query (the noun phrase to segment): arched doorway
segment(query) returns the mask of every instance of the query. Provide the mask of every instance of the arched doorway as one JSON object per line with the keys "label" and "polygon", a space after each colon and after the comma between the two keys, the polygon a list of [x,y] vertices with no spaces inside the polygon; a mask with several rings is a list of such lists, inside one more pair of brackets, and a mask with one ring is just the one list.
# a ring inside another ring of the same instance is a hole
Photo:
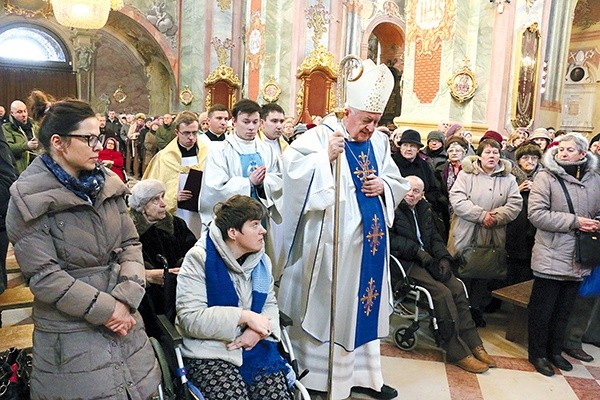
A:
{"label": "arched doorway", "polygon": [[380,122],[382,124],[387,124],[392,122],[393,118],[399,116],[401,112],[402,99],[401,86],[404,63],[405,36],[399,20],[388,16],[373,20],[364,33],[362,49],[365,54],[361,54],[363,58],[369,58],[378,64],[383,63],[387,65],[394,77],[395,85],[383,115]]}
{"label": "arched doorway", "polygon": [[58,34],[47,28],[37,24],[17,22],[6,25],[0,28],[0,76],[2,76],[2,85],[0,85],[0,104],[6,106],[16,99],[25,100],[33,89],[39,89],[51,94],[56,98],[73,97],[77,96],[76,78],[72,69],[71,56],[66,45]]}

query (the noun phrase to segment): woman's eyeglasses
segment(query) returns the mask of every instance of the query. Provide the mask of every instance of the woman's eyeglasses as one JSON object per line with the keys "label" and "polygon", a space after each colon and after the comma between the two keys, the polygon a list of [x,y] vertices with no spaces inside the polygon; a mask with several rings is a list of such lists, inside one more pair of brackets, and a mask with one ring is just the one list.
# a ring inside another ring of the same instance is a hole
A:
{"label": "woman's eyeglasses", "polygon": [[87,145],[92,148],[95,148],[99,142],[99,136],[97,135],[84,135],[64,134],[59,134],[59,136],[64,137],[72,137],[85,138],[87,141]]}

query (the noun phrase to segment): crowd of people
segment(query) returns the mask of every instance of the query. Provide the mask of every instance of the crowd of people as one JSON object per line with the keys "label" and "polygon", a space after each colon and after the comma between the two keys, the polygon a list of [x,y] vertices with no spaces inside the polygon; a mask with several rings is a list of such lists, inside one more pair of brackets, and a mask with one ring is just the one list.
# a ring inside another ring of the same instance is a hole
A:
{"label": "crowd of people", "polygon": [[[313,124],[296,124],[277,103],[261,105],[245,98],[230,109],[217,103],[201,114],[187,111],[150,118],[143,114],[95,114],[88,104],[75,100],[56,100],[36,90],[26,103],[15,100],[0,133],[0,256],[4,263],[9,238],[23,273],[35,297],[33,309],[34,332],[32,398],[95,398],[148,399],[154,394],[161,377],[147,336],[158,336],[157,315],[166,314],[184,337],[182,349],[191,380],[210,398],[289,398],[289,368],[276,347],[280,339],[279,308],[296,322],[288,331],[301,369],[311,371],[302,381],[313,392],[329,391],[328,376],[333,366],[333,398],[347,398],[353,391],[382,399],[393,399],[399,392],[382,381],[379,340],[388,336],[397,273],[389,264],[390,253],[399,259],[409,278],[431,291],[447,361],[475,374],[496,366],[476,330],[486,324],[484,314],[500,306],[490,297],[493,289],[534,279],[529,309],[529,359],[538,372],[551,377],[554,366],[566,371],[573,368],[561,352],[586,362],[593,359],[580,346],[585,341],[600,345],[600,304],[577,296],[577,286],[592,268],[575,262],[575,231],[600,231],[599,134],[589,142],[582,134],[545,128],[517,129],[506,136],[489,129],[474,147],[472,134],[459,123],[443,122],[424,137],[415,129],[378,126],[394,83],[389,69],[367,62],[361,79],[348,83],[346,108],[342,118],[313,116]],[[464,278],[456,273],[462,255],[469,245],[492,243],[507,250],[506,280]],[[569,210],[566,191],[573,200],[574,214]],[[333,281],[341,290],[331,297]],[[0,290],[7,286],[4,270]],[[328,359],[333,339],[333,360]]]}

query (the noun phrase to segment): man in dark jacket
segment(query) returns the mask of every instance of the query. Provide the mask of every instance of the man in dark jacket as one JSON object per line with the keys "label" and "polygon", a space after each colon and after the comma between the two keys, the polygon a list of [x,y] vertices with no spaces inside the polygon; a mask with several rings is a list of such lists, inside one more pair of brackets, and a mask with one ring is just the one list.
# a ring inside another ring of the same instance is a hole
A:
{"label": "man in dark jacket", "polygon": [[469,372],[481,373],[496,365],[494,359],[488,355],[479,336],[469,310],[469,303],[463,285],[453,274],[451,268],[451,257],[433,223],[432,212],[428,202],[424,198],[424,183],[418,176],[406,176],[412,188],[405,196],[403,201],[396,210],[393,227],[390,233],[390,242],[391,254],[398,258],[411,279],[429,291],[432,297],[442,345],[450,362]]}
{"label": "man in dark jacket", "polygon": [[402,176],[408,176],[413,175],[418,177],[423,181],[425,188],[425,196],[431,205],[435,215],[434,221],[439,233],[444,237],[448,234],[444,221],[449,221],[448,208],[449,201],[442,191],[440,185],[435,176],[434,170],[427,160],[428,157],[419,150],[424,146],[422,145],[420,133],[415,130],[409,129],[404,132],[399,142],[399,151],[393,154],[392,157],[399,169]]}
{"label": "man in dark jacket", "polygon": [[17,179],[17,171],[14,165],[15,161],[14,157],[6,140],[1,125],[0,128],[0,294],[7,288],[6,258],[9,242],[5,225],[7,208],[10,197],[9,188],[12,183]]}

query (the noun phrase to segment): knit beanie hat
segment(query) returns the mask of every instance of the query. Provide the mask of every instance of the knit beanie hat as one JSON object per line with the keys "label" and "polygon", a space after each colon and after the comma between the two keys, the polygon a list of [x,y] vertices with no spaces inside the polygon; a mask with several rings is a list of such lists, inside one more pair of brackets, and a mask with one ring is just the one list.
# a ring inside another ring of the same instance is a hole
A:
{"label": "knit beanie hat", "polygon": [[451,126],[450,126],[446,132],[445,136],[448,138],[452,136],[458,131],[462,129],[464,129],[462,125],[457,123],[456,123]]}
{"label": "knit beanie hat", "polygon": [[487,139],[491,139],[497,141],[501,146],[504,139],[501,134],[497,132],[492,130],[489,130],[485,132],[486,133],[482,136],[481,140]]}
{"label": "knit beanie hat", "polygon": [[526,142],[517,147],[516,151],[515,152],[515,160],[518,161],[522,156],[527,155],[532,155],[537,156],[541,159],[543,154],[539,146],[533,143],[528,143]]}
{"label": "knit beanie hat", "polygon": [[132,209],[139,212],[142,212],[146,204],[155,197],[160,194],[165,192],[165,186],[161,181],[154,179],[147,179],[138,182],[131,190],[131,195],[129,198],[129,204]]}
{"label": "knit beanie hat", "polygon": [[455,143],[460,145],[460,146],[464,148],[465,151],[467,151],[469,147],[469,144],[467,140],[462,137],[458,136],[453,136],[449,138],[448,138],[445,143],[445,149],[447,150],[450,146],[451,145]]}
{"label": "knit beanie hat", "polygon": [[430,140],[439,140],[443,145],[445,141],[445,137],[444,134],[440,131],[432,131],[428,134],[427,138],[427,142],[428,144]]}

